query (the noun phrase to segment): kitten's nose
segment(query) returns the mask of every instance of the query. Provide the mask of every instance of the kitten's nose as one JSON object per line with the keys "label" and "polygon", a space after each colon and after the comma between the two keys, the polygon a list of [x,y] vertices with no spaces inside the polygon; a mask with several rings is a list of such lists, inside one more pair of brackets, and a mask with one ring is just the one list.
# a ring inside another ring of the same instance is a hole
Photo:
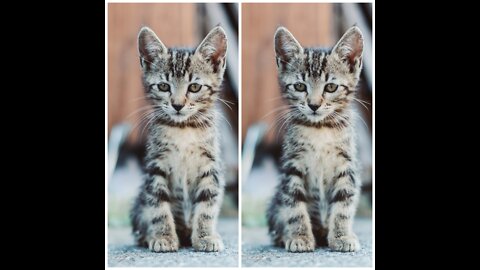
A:
{"label": "kitten's nose", "polygon": [[320,106],[312,104],[308,104],[308,105],[311,109],[314,113]]}
{"label": "kitten's nose", "polygon": [[179,104],[172,104],[172,107],[178,112],[186,105],[182,104],[184,105]]}

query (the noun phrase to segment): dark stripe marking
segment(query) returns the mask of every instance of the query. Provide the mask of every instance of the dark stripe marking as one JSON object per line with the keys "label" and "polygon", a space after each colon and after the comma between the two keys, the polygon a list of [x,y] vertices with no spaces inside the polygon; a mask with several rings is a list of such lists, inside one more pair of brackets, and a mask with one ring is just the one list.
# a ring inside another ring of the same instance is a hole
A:
{"label": "dark stripe marking", "polygon": [[208,151],[204,149],[202,150],[204,150],[201,155],[206,157],[210,159],[210,160],[214,162],[215,160],[215,159],[212,154]]}
{"label": "dark stripe marking", "polygon": [[213,218],[213,216],[206,214],[201,214],[200,218],[201,217],[203,219],[208,220],[212,220]]}
{"label": "dark stripe marking", "polygon": [[347,200],[355,194],[351,193],[350,193],[343,189],[337,192],[333,199],[330,200],[330,203],[342,202]]}
{"label": "dark stripe marking", "polygon": [[336,181],[341,178],[348,176],[351,183],[354,184],[355,184],[355,174],[353,170],[352,169],[348,169],[345,171],[340,172],[337,176],[334,177],[334,181]]}
{"label": "dark stripe marking", "polygon": [[305,177],[304,176],[304,174],[296,168],[294,166],[290,166],[284,170],[284,172],[287,176],[292,175],[297,176],[301,178]]}
{"label": "dark stripe marking", "polygon": [[287,220],[288,224],[298,223],[299,222],[303,220],[304,218],[304,216],[303,215],[299,215],[294,217],[293,217],[289,219],[288,218],[288,222]]}
{"label": "dark stripe marking", "polygon": [[160,176],[166,179],[167,177],[167,176],[166,172],[159,168],[160,167],[154,166],[150,166],[147,170],[148,174],[152,176]]}
{"label": "dark stripe marking", "polygon": [[153,223],[151,224],[155,224],[161,222],[168,217],[165,215],[164,215],[157,217],[153,218],[151,222]]}
{"label": "dark stripe marking", "polygon": [[153,185],[148,185],[146,189],[146,192],[151,195],[155,197],[158,201],[170,202],[171,201],[169,193],[164,187],[159,187],[158,189],[154,190],[152,186]]}
{"label": "dark stripe marking", "polygon": [[195,199],[194,202],[195,203],[209,201],[213,199],[217,196],[218,196],[218,193],[207,189],[203,190],[202,190]]}

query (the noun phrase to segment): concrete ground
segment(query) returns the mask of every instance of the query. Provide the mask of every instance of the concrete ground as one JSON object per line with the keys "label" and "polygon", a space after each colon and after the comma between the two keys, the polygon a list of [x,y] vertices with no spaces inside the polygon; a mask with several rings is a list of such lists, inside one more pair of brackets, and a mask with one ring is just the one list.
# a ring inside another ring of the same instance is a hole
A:
{"label": "concrete ground", "polygon": [[145,248],[141,248],[133,245],[133,238],[130,232],[130,228],[109,228],[108,233],[108,238],[109,242],[108,249],[108,265],[111,267],[191,267],[214,267],[218,266],[223,267],[238,267],[238,220],[233,218],[224,218],[219,220],[218,230],[224,241],[225,249],[223,252],[210,253],[200,252],[196,252],[191,248],[180,248],[179,252],[171,253],[154,253]]}
{"label": "concrete ground", "polygon": [[357,218],[354,223],[354,229],[359,239],[361,246],[361,251],[347,253],[330,251],[328,248],[318,248],[312,253],[289,253],[283,248],[273,247],[267,234],[269,230],[265,227],[259,228],[242,228],[242,266],[245,267],[372,267],[372,220],[364,218]]}

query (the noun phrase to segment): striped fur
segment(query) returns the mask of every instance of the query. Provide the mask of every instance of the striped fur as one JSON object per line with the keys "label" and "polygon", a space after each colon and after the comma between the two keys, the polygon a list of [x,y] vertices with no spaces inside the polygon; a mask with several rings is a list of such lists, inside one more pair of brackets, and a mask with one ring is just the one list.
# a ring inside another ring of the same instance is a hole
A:
{"label": "striped fur", "polygon": [[[214,106],[219,94],[225,68],[225,57],[227,46],[227,40],[224,30],[220,27],[214,28],[196,49],[171,49],[164,46],[152,30],[144,26],[138,36],[141,68],[143,72],[143,81],[146,97],[152,109],[146,115],[149,134],[147,142],[147,154],[145,160],[145,179],[131,213],[133,232],[138,245],[147,246],[154,252],[162,252],[177,251],[179,247],[192,245],[198,251],[220,251],[223,247],[222,239],[215,229],[224,191],[224,181],[220,157],[219,135],[216,124],[219,116]],[[193,84],[201,85],[198,92],[190,90]]]}
{"label": "striped fur", "polygon": [[313,251],[315,247],[328,245],[333,251],[356,251],[361,247],[351,228],[358,201],[361,184],[356,166],[356,151],[352,118],[354,113],[351,106],[360,74],[362,63],[363,39],[360,30],[356,27],[350,28],[332,50],[303,48],[287,29],[280,27],[275,34],[275,47],[279,82],[283,97],[289,105],[287,119],[288,126],[283,143],[282,170],[282,178],[269,205],[267,216],[269,225],[269,232],[275,245],[284,246],[289,252],[306,252]]}

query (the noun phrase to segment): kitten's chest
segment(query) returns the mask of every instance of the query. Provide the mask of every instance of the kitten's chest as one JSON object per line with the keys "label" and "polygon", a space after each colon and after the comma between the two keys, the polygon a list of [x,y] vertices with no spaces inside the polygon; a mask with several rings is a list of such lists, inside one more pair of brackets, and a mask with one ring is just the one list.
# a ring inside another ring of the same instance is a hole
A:
{"label": "kitten's chest", "polygon": [[303,156],[303,162],[307,169],[307,181],[309,182],[309,186],[313,188],[318,188],[321,186],[325,187],[329,184],[329,180],[333,177],[337,166],[338,166],[338,149],[344,139],[344,134],[337,131],[339,130],[324,128],[325,129],[307,128],[299,129],[298,139],[300,144],[304,144],[305,153]]}
{"label": "kitten's chest", "polygon": [[162,138],[170,144],[170,151],[167,161],[170,168],[172,185],[176,188],[191,189],[194,185],[195,180],[204,167],[209,165],[210,160],[205,157],[206,152],[213,155],[216,154],[217,150],[216,142],[214,134],[206,130],[192,128],[176,129],[171,128],[163,133],[164,138]]}

